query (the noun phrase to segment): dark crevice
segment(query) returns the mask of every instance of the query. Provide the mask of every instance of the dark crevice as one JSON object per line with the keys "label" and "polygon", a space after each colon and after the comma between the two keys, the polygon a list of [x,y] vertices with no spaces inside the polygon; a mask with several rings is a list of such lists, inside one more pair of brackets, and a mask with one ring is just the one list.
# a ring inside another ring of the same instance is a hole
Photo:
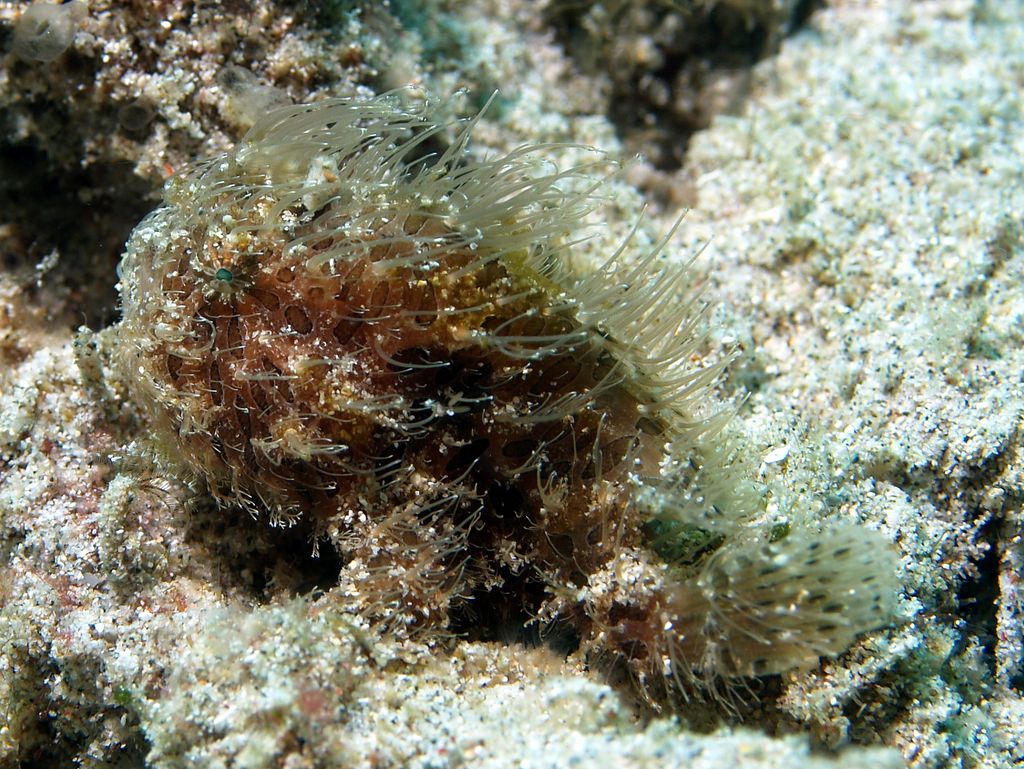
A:
{"label": "dark crevice", "polygon": [[271,526],[264,520],[258,522],[242,511],[232,512],[219,507],[211,500],[203,500],[196,503],[190,522],[189,538],[211,565],[211,576],[230,592],[238,591],[260,604],[284,598],[328,590],[336,586],[343,563],[334,547],[325,543],[316,546],[313,526],[306,516],[290,526]]}
{"label": "dark crevice", "polygon": [[985,544],[984,553],[973,565],[970,576],[961,583],[956,592],[956,615],[965,622],[966,635],[976,640],[984,650],[984,659],[991,673],[995,673],[995,648],[997,637],[997,613],[999,602],[999,575],[1001,554],[999,534],[1000,520],[993,516],[982,524],[975,535],[976,542]]}
{"label": "dark crevice", "polygon": [[[0,211],[6,212],[1,222],[5,230],[0,241],[0,256],[5,269],[15,276],[34,303],[46,300],[47,306],[60,308],[62,317],[49,319],[75,325],[84,322],[95,328],[111,322],[116,316],[116,266],[132,228],[152,206],[149,185],[134,175],[131,165],[97,166],[73,173],[54,171],[46,156],[31,144],[0,145]],[[40,272],[36,268],[55,255],[52,266]]]}
{"label": "dark crevice", "polygon": [[453,607],[449,629],[454,634],[471,641],[497,642],[509,645],[522,645],[530,647],[544,646],[560,656],[566,656],[579,648],[580,635],[570,622],[543,623],[536,620],[531,610],[542,603],[546,596],[546,588],[538,581],[506,574],[505,578],[510,584],[498,589],[476,591],[468,600]]}
{"label": "dark crevice", "polygon": [[549,3],[545,21],[584,74],[603,74],[609,79],[608,113],[624,143],[626,154],[641,153],[657,169],[669,171],[680,168],[691,136],[708,125],[716,114],[738,110],[746,96],[750,71],[757,62],[776,53],[783,38],[804,26],[812,12],[825,4],[820,0],[803,0],[788,12],[741,3],[694,3],[651,0],[639,3],[615,2],[554,2]]}
{"label": "dark crevice", "polygon": [[[117,159],[99,147],[108,137],[119,136],[130,142],[144,138],[149,129],[146,121],[132,123],[128,105],[113,102],[97,109],[95,88],[102,62],[70,49],[43,74],[38,63],[11,59],[8,70],[11,91],[22,95],[15,110],[0,114],[0,262],[28,295],[28,302],[47,308],[47,321],[54,325],[76,326],[84,322],[95,328],[111,323],[116,317],[116,266],[130,231],[158,200],[159,183],[137,176],[133,161]],[[40,82],[52,78],[57,67],[66,98],[55,101]],[[122,117],[129,117],[128,127],[119,123]]]}

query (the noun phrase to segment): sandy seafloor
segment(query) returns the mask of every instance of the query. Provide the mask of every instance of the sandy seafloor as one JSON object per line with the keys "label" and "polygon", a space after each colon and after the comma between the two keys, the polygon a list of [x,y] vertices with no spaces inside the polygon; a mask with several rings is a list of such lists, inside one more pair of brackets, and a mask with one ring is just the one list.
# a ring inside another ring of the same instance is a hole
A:
{"label": "sandy seafloor", "polygon": [[[666,230],[684,204],[691,208],[670,249],[681,262],[706,245],[696,272],[710,303],[708,347],[714,355],[739,344],[742,353],[718,388],[723,398],[749,393],[735,420],[771,507],[801,515],[855,519],[882,532],[900,553],[901,616],[836,659],[768,681],[741,723],[724,720],[706,731],[639,709],[629,693],[583,659],[528,645],[460,642],[436,648],[383,641],[356,620],[309,609],[309,597],[254,599],[252,567],[287,572],[254,522],[196,516],[179,485],[146,469],[133,448],[144,432],[117,379],[73,332],[83,315],[81,296],[112,306],[114,243],[99,216],[83,221],[71,248],[32,255],[54,198],[30,197],[56,182],[104,214],[131,197],[133,218],[154,204],[163,175],[235,139],[267,91],[232,99],[217,89],[216,73],[227,61],[252,67],[293,99],[374,91],[411,81],[426,91],[501,88],[503,108],[481,123],[478,142],[501,149],[529,141],[578,141],[621,154],[600,76],[580,74],[531,13],[538,4],[477,0],[458,6],[465,44],[457,62],[363,17],[346,21],[347,59],[272,3],[240,4],[234,34],[259,46],[234,46],[202,24],[183,32],[190,3],[90,4],[63,60],[25,63],[8,51],[0,75],[0,104],[9,146],[34,148],[41,185],[5,178],[0,325],[0,767],[305,767],[1007,767],[1024,764],[1024,598],[1017,587],[1024,567],[1022,416],[1024,409],[1024,6],[995,0],[833,0],[754,68],[736,105],[693,136],[681,171],[656,173],[641,163],[617,181],[594,251],[621,239],[647,199],[651,205],[638,241]],[[109,130],[117,106],[145,100],[146,132]],[[6,38],[24,3],[0,5]],[[148,34],[163,47],[161,55],[143,55]],[[112,311],[89,318],[95,329],[117,319]],[[246,558],[226,543],[247,540]],[[109,182],[95,168],[118,168]]]}

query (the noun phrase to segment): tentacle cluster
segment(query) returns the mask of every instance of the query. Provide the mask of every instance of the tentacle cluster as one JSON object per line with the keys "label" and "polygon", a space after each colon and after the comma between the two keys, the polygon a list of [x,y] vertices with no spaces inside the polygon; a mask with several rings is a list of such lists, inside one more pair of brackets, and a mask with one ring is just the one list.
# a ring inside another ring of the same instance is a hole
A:
{"label": "tentacle cluster", "polygon": [[[394,632],[444,631],[452,609],[480,597],[514,596],[533,615],[571,620],[586,643],[625,657],[642,677],[658,676],[685,689],[716,678],[775,672],[846,647],[856,634],[887,621],[893,594],[891,558],[872,534],[851,526],[781,535],[753,524],[759,500],[742,478],[723,427],[728,415],[707,406],[706,388],[721,369],[696,364],[701,312],[683,269],[663,265],[664,240],[631,267],[616,253],[600,268],[578,276],[566,265],[582,219],[599,201],[600,182],[587,182],[588,168],[559,169],[544,162],[545,146],[526,147],[484,162],[467,161],[466,145],[475,120],[452,126],[436,120],[430,105],[406,106],[400,93],[366,101],[332,101],[277,110],[259,121],[233,151],[194,167],[168,185],[164,204],[138,226],[121,264],[121,357],[168,462],[201,480],[220,502],[281,524],[303,516],[346,560],[337,592]],[[446,150],[428,152],[453,132]]]}

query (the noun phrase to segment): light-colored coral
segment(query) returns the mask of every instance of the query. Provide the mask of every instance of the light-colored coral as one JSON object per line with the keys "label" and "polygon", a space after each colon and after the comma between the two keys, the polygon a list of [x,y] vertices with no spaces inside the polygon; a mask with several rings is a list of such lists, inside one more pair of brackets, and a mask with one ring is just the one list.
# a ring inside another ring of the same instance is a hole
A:
{"label": "light-colored coral", "polygon": [[739,380],[756,384],[750,423],[763,445],[801,447],[763,470],[780,506],[811,492],[824,515],[855,515],[893,532],[904,551],[911,623],[870,646],[874,660],[831,666],[790,686],[782,702],[789,712],[816,724],[834,742],[869,735],[898,744],[915,766],[1004,766],[1020,756],[1008,751],[1020,738],[1007,733],[986,742],[979,735],[1008,728],[986,724],[990,715],[1018,703],[1021,595],[1017,592],[1022,459],[1019,449],[1024,401],[1021,379],[1024,255],[1019,230],[1024,204],[1021,186],[1022,121],[1014,84],[1024,69],[1020,4],[1000,4],[1001,21],[970,2],[909,3],[848,3],[815,16],[816,34],[796,36],[777,59],[760,66],[746,116],[722,119],[696,139],[690,156],[700,202],[686,233],[713,235],[721,271],[711,276],[731,308],[722,321],[751,351]]}

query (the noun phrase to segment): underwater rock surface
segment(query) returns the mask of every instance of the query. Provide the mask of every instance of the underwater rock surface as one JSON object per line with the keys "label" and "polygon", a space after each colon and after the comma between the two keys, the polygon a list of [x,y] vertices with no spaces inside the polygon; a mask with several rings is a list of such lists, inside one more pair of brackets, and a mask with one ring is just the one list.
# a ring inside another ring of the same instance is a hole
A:
{"label": "underwater rock surface", "polygon": [[[702,705],[679,709],[682,723],[644,711],[629,687],[579,652],[525,643],[520,629],[502,625],[507,636],[432,643],[383,637],[357,613],[326,599],[340,564],[311,554],[307,537],[224,512],[154,467],[139,448],[144,423],[109,360],[110,334],[73,334],[82,291],[113,282],[108,218],[90,219],[95,262],[69,261],[63,250],[34,252],[36,216],[6,176],[12,221],[1,223],[5,266],[0,289],[0,765],[299,766],[827,766],[1002,767],[1024,760],[1021,565],[1024,260],[1023,130],[1017,91],[1024,67],[1021,5],[945,0],[941,2],[833,2],[752,71],[743,104],[693,136],[681,171],[637,165],[611,184],[604,227],[580,259],[596,264],[636,218],[646,192],[653,206],[625,259],[636,259],[675,218],[680,200],[693,206],[670,247],[682,263],[710,239],[705,296],[712,301],[708,354],[722,356],[737,342],[744,352],[719,387],[724,398],[750,392],[735,421],[766,491],[769,519],[801,516],[874,528],[898,548],[903,592],[898,622],[861,638],[848,653],[809,669],[753,681],[741,728]],[[151,90],[187,81],[172,122],[163,106],[122,116],[130,131],[149,124],[156,139],[198,121],[170,165],[210,154],[241,133],[252,110],[229,101],[254,80],[217,74],[267,55],[266,87],[301,58],[294,40],[326,41],[330,33],[273,4],[260,5],[281,48],[257,45],[243,27],[264,17],[239,12],[240,48],[208,35],[221,21],[197,12],[192,32],[182,32],[187,4],[167,3],[168,30],[135,6],[91,2],[67,51],[51,62],[6,61],[0,89],[6,116],[47,116],[38,124],[18,118],[26,147],[57,147],[53,104],[75,112],[77,129],[96,143],[42,150],[53,174],[126,144],[106,142],[110,105],[92,85],[117,82],[126,103],[143,95],[122,65],[132,56]],[[351,45],[333,50],[375,51],[394,68],[365,93],[420,79],[426,91],[444,94],[480,61],[502,90],[498,109],[478,126],[479,152],[545,141],[575,141],[616,151],[612,124],[586,101],[600,95],[600,77],[580,75],[526,3],[467,3],[456,27],[411,27],[414,20],[342,14]],[[162,151],[147,139],[134,151],[142,173],[125,176],[156,197]],[[346,93],[338,72],[284,85],[294,100]],[[144,58],[162,33],[181,43],[176,66],[163,68]],[[117,45],[116,20],[137,32],[136,45]],[[403,58],[385,52],[413,36],[421,43]],[[0,15],[10,31],[23,2]],[[327,48],[303,49],[317,69]],[[173,79],[199,61],[194,81]],[[573,164],[573,148],[561,147],[559,163]]]}

